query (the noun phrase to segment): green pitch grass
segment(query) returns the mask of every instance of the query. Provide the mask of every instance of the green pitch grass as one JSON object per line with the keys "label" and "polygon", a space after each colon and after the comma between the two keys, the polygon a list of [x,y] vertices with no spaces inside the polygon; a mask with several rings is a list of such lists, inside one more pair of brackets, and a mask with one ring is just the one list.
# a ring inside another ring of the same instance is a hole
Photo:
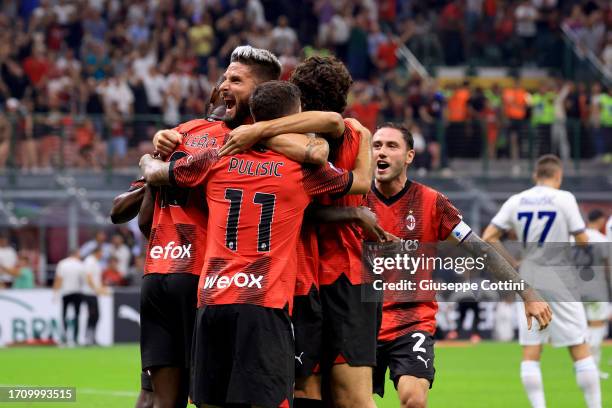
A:
{"label": "green pitch grass", "polygon": [[[109,348],[78,348],[74,349],[42,348],[16,348],[0,350],[0,385],[73,386],[77,388],[77,403],[0,403],[0,408],[49,407],[84,408],[133,407],[140,384],[138,347],[134,346],[118,346]],[[476,346],[471,345],[454,347],[439,345],[436,349],[436,380],[430,395],[430,407],[458,408],[529,407],[519,379],[519,365],[520,347],[514,344],[482,343]],[[571,364],[567,350],[547,347],[542,362],[545,389],[548,406],[559,408],[575,408],[584,406],[582,395],[575,382]],[[384,400],[376,398],[377,405],[381,408],[400,407],[392,384],[388,381]],[[602,382],[603,406],[612,407],[612,379]],[[612,357],[612,345],[604,346],[603,361],[605,365]],[[610,372],[612,367],[606,366]]]}

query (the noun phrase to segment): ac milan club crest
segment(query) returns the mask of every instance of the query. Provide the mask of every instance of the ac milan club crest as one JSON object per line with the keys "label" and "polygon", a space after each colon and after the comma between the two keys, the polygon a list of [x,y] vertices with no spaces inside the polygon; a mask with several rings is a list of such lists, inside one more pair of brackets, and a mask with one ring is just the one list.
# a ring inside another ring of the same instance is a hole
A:
{"label": "ac milan club crest", "polygon": [[412,209],[409,214],[406,218],[406,225],[407,229],[411,231],[414,230],[414,229],[416,225],[416,219],[412,214]]}

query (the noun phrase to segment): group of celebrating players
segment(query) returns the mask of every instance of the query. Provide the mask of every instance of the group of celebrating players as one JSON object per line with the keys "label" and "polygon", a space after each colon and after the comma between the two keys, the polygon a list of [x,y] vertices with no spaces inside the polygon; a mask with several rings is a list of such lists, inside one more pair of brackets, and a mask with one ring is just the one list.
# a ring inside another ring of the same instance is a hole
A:
{"label": "group of celebrating players", "polygon": [[[211,98],[207,117],[183,123],[171,130],[159,130],[154,137],[155,155],[144,155],[139,163],[144,176],[114,200],[113,222],[123,222],[138,216],[140,228],[149,241],[141,294],[141,323],[142,391],[138,406],[185,407],[190,399],[198,407],[375,407],[372,392],[383,394],[387,367],[403,407],[424,407],[434,379],[434,342],[436,303],[364,302],[361,295],[368,285],[364,280],[362,253],[363,240],[385,242],[401,239],[422,242],[450,241],[488,259],[488,270],[498,279],[520,281],[517,271],[500,253],[477,237],[445,196],[428,187],[407,179],[407,170],[414,157],[412,135],[402,126],[387,123],[372,134],[356,120],[342,118],[352,80],[345,66],[334,57],[310,57],[296,67],[289,81],[278,81],[282,68],[277,58],[268,51],[241,45],[232,52],[231,61]],[[525,326],[531,329],[533,318],[542,331],[552,320],[551,307],[529,286],[518,294],[524,300]]]}

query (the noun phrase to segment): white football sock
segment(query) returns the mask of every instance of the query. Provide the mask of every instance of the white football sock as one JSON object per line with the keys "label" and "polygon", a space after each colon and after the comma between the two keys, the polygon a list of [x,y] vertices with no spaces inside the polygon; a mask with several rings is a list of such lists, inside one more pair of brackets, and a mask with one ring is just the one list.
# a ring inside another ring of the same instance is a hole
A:
{"label": "white football sock", "polygon": [[601,345],[603,341],[607,334],[607,326],[602,326],[600,327],[589,327],[589,344],[593,358],[597,367],[599,367],[601,358]]}
{"label": "white football sock", "polygon": [[521,361],[521,379],[529,400],[531,403],[532,408],[546,408],[542,376],[539,361]]}
{"label": "white football sock", "polygon": [[582,389],[586,403],[588,408],[601,408],[601,395],[599,374],[598,369],[592,356],[587,357],[587,358],[574,362],[574,366],[576,377],[576,381],[580,388]]}

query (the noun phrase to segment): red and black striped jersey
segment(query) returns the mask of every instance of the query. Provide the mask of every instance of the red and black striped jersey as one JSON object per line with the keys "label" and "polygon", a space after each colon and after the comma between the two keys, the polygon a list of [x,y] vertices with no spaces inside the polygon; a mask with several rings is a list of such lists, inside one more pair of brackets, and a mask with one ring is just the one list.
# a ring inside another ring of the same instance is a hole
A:
{"label": "red and black striped jersey", "polygon": [[[363,238],[359,231],[349,224],[334,224],[332,225],[320,225],[318,234],[320,263],[319,280],[320,285],[329,285],[336,281],[343,273],[353,285],[362,284],[362,244]],[[360,133],[353,128],[349,122],[345,121],[345,130],[341,144],[333,161],[335,167],[354,170],[361,139]],[[321,200],[321,204],[337,207],[357,207],[361,205],[363,200],[363,195],[349,195],[342,197],[336,197],[328,195]]]}
{"label": "red and black striped jersey", "polygon": [[297,256],[298,262],[297,271],[295,296],[301,296],[308,295],[313,286],[318,289],[319,285],[319,272],[320,264],[317,234],[313,224],[305,222],[302,226],[297,246]]}
{"label": "red and black striped jersey", "polygon": [[[156,189],[152,227],[145,262],[144,273],[187,273],[197,275],[201,273],[204,257],[208,216],[208,211],[202,199],[203,192],[201,188],[190,189],[173,186],[165,186]],[[174,129],[183,134],[183,140],[167,160],[173,162],[183,157],[190,156],[199,152],[218,148],[222,145],[225,137],[230,131],[223,122],[213,122],[203,119],[199,119],[183,123]]]}
{"label": "red and black striped jersey", "polygon": [[331,193],[344,194],[349,191],[352,184],[352,173],[328,165],[320,167],[304,167],[280,154],[265,150],[254,150],[234,156],[218,158],[215,151],[210,150],[173,162],[170,167],[170,179],[174,185],[185,187],[205,186],[206,201],[209,209],[208,231],[204,270],[200,277],[198,296],[198,305],[247,303],[273,308],[292,308],[296,284],[297,255],[296,248],[304,211],[313,196]]}
{"label": "red and black striped jersey", "polygon": [[[415,240],[421,243],[433,243],[446,240],[454,229],[462,220],[460,213],[443,194],[425,185],[408,180],[404,188],[394,196],[387,198],[377,190],[374,183],[366,198],[366,205],[375,213],[382,228],[400,238],[407,240]],[[436,301],[426,302],[402,303],[391,301],[392,293],[385,293],[382,322],[379,334],[379,340],[389,341],[408,333],[412,331],[421,330],[434,334],[436,326],[435,318],[438,307]],[[417,272],[419,280],[431,278],[432,270],[421,270]]]}

